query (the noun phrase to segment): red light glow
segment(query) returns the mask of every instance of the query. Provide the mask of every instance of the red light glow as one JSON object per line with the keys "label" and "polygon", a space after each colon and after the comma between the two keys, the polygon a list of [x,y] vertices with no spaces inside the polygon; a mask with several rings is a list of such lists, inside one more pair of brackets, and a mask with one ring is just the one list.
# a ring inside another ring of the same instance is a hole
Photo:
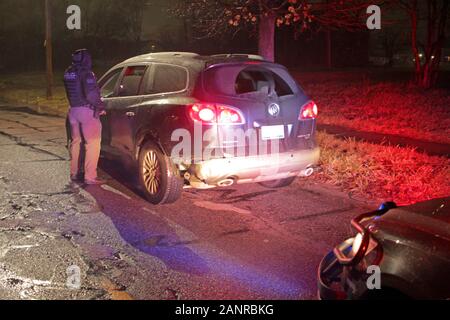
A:
{"label": "red light glow", "polygon": [[300,116],[299,120],[310,119],[314,119],[317,117],[318,113],[318,108],[314,101],[311,101],[307,103],[307,104],[303,106]]}
{"label": "red light glow", "polygon": [[198,113],[199,119],[205,122],[210,122],[214,120],[215,118],[215,112],[209,108],[202,108]]}
{"label": "red light glow", "polygon": [[243,124],[244,120],[239,111],[229,106],[214,104],[201,103],[197,103],[190,106],[190,115],[193,120],[202,122],[204,124],[217,124],[228,125]]}

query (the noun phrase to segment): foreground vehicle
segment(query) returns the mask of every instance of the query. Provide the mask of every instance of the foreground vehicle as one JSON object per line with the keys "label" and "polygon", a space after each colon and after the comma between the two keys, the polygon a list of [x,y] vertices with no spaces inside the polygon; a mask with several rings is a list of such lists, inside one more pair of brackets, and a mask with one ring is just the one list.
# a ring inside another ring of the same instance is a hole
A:
{"label": "foreground vehicle", "polygon": [[[388,299],[403,298],[426,299],[450,299],[450,197],[426,201],[405,207],[397,207],[392,203],[387,203],[381,206],[379,210],[363,214],[352,220],[352,226],[359,232],[356,236],[343,242],[327,255],[323,259],[319,267],[318,274],[319,295],[321,299]],[[378,266],[380,271],[380,278],[381,289],[369,288],[367,281],[372,274],[368,266]]]}
{"label": "foreground vehicle", "polygon": [[208,188],[243,183],[257,182],[271,188],[287,186],[298,176],[310,176],[319,158],[319,150],[315,141],[317,106],[309,99],[283,66],[265,61],[258,56],[229,55],[202,56],[192,53],[168,53],[150,54],[134,57],[111,68],[99,81],[102,96],[108,115],[102,119],[102,152],[119,156],[124,162],[136,164],[141,188],[150,202],[157,204],[173,202],[178,199],[183,188]]}

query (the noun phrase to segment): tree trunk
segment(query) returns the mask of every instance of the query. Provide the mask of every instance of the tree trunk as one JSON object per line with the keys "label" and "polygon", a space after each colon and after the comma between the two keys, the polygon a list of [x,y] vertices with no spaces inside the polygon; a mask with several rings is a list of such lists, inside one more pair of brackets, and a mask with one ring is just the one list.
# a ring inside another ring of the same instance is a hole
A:
{"label": "tree trunk", "polygon": [[408,10],[411,20],[411,37],[412,47],[415,63],[415,78],[418,85],[424,88],[431,88],[436,84],[441,56],[441,53],[445,38],[445,30],[447,19],[447,15],[450,4],[447,0],[445,0],[439,8],[437,0],[427,0],[427,35],[424,56],[425,62],[422,64],[419,54],[417,35],[418,13],[418,4],[417,0],[413,0]]}
{"label": "tree trunk", "polygon": [[264,57],[264,59],[274,62],[275,60],[275,15],[261,15],[259,26],[259,54]]}
{"label": "tree trunk", "polygon": [[193,38],[191,26],[192,26],[192,19],[189,19],[185,17],[183,20],[184,40],[184,50],[187,51],[192,51],[192,48]]}
{"label": "tree trunk", "polygon": [[420,78],[420,86],[428,89],[432,87],[436,84],[441,56],[442,47],[440,43],[436,43],[430,51],[426,58],[427,60],[423,66],[421,71]]}
{"label": "tree trunk", "polygon": [[47,87],[47,98],[52,98],[53,74],[52,50],[52,45],[51,22],[51,5],[50,0],[45,0],[45,4],[46,34],[45,44],[46,52],[46,65]]}
{"label": "tree trunk", "polygon": [[415,79],[418,84],[419,84],[421,77],[422,70],[418,47],[417,42],[417,1],[414,1],[412,5],[411,11],[409,12],[411,20],[411,45],[413,53],[415,70]]}
{"label": "tree trunk", "polygon": [[332,69],[332,41],[331,32],[332,31],[328,30],[326,32],[326,59],[327,67],[328,69]]}

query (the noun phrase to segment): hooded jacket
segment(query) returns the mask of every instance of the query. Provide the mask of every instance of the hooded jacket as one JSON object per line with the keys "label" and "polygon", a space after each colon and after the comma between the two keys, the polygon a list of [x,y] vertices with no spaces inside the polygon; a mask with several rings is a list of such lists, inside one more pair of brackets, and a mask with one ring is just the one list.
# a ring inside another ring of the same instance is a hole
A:
{"label": "hooded jacket", "polygon": [[92,61],[89,53],[85,48],[77,51],[72,55],[72,65],[64,72],[64,81],[67,97],[72,108],[84,106],[89,106],[97,112],[104,110],[104,106],[101,100],[100,92],[95,75],[92,71]]}

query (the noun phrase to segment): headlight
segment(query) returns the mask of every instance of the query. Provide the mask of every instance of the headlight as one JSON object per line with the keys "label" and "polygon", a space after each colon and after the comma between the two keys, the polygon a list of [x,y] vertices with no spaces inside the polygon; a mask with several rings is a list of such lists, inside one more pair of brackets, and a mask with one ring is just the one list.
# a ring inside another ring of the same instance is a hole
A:
{"label": "headlight", "polygon": [[343,265],[356,265],[362,260],[367,252],[369,252],[377,246],[377,242],[372,239],[371,233],[361,222],[368,219],[381,216],[391,209],[397,207],[394,202],[386,202],[381,205],[379,209],[374,211],[365,213],[358,216],[351,221],[352,227],[357,230],[357,234],[354,238],[348,239],[334,248],[333,252],[338,260]]}
{"label": "headlight", "polygon": [[352,244],[351,254],[350,252],[351,257],[352,257],[356,256],[358,252],[361,248],[361,245],[363,241],[363,237],[361,233],[358,233],[355,237]]}
{"label": "headlight", "polygon": [[368,247],[370,240],[370,235],[368,231],[364,233],[359,233],[353,238],[347,240],[341,244],[335,247],[333,251],[335,255],[341,264],[346,265],[355,265],[359,263],[363,259]]}

